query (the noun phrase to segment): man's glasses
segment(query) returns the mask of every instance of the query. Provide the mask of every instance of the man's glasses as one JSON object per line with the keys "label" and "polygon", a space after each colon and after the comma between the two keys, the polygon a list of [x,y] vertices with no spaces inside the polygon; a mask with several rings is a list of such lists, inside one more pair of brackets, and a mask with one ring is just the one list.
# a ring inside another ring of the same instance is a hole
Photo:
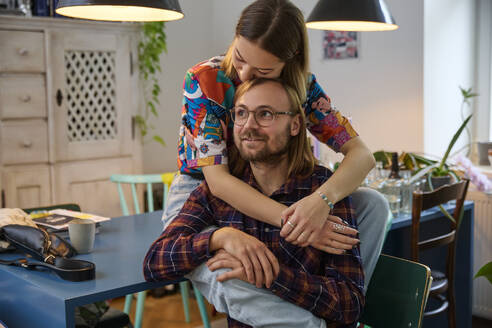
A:
{"label": "man's glasses", "polygon": [[255,120],[258,125],[262,127],[266,127],[270,126],[278,115],[286,115],[293,116],[296,114],[292,112],[279,112],[273,111],[269,109],[264,108],[252,111],[250,111],[242,107],[234,107],[231,111],[231,116],[234,123],[239,126],[244,126],[247,122],[249,117],[249,113],[252,112],[254,116]]}

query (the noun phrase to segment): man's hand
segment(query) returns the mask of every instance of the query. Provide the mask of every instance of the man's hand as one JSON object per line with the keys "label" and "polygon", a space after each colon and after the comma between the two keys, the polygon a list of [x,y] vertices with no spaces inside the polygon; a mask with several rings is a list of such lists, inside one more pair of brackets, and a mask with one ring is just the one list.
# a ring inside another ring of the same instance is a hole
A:
{"label": "man's hand", "polygon": [[329,215],[328,219],[323,227],[320,231],[320,233],[317,238],[312,244],[313,247],[331,254],[341,254],[351,249],[361,241],[355,237],[357,234],[357,230],[349,227],[338,217]]}
{"label": "man's hand", "polygon": [[213,251],[223,249],[240,262],[246,274],[247,282],[254,284],[259,288],[264,284],[269,286],[277,276],[279,271],[279,264],[277,259],[273,253],[267,248],[265,244],[254,237],[237,229],[227,227],[216,230],[213,234],[210,241],[210,250]]}
{"label": "man's hand", "polygon": [[[218,276],[216,281],[223,282],[232,279],[239,279],[244,281],[249,282],[246,275],[246,272],[241,262],[237,258],[225,251],[226,250],[221,249],[210,259],[206,263],[208,268],[212,271],[224,268],[229,268],[231,270]],[[269,286],[266,282],[265,285]]]}

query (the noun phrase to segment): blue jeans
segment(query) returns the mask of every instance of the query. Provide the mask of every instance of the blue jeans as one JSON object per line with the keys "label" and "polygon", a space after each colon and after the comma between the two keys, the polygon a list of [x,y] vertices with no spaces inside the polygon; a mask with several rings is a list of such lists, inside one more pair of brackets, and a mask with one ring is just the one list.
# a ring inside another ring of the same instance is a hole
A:
{"label": "blue jeans", "polygon": [[218,312],[227,313],[230,317],[254,327],[285,328],[325,328],[326,324],[324,320],[315,316],[310,312],[294,304],[284,300],[274,294],[268,290],[261,288],[255,286],[238,279],[233,279],[223,282],[217,282],[216,277],[222,273],[229,271],[229,269],[221,269],[211,272],[205,264],[202,264],[186,276],[211,304],[213,304]]}
{"label": "blue jeans", "polygon": [[[299,322],[311,322],[313,327],[321,327],[317,320],[324,321],[314,316],[306,310],[280,299],[275,295],[266,290],[259,291],[255,286],[240,282],[224,284],[228,288],[219,288],[215,280],[216,274],[204,269],[202,265],[190,274],[189,278],[211,303],[221,312],[228,313],[230,317],[247,324],[258,327],[277,327],[272,323],[285,319],[284,313],[285,309],[289,309],[289,321],[298,318],[291,327],[308,327],[303,324],[299,326]],[[362,186],[352,193],[352,198],[358,225],[362,263],[365,275],[365,288],[366,290],[379,257],[386,233],[386,227],[392,218],[387,201],[379,192]],[[186,175],[177,175],[170,188],[167,204],[162,218],[165,228],[177,215],[190,194],[202,181]],[[233,304],[232,300],[241,304],[242,311],[232,310],[229,305]],[[260,315],[266,309],[264,301],[273,307],[268,309],[269,316]],[[253,295],[261,296],[261,302],[246,302],[254,299]],[[255,313],[254,320],[262,319],[259,323],[251,320],[249,313]],[[279,327],[288,327],[284,321]],[[211,290],[218,294],[211,296]],[[213,302],[221,302],[218,306]],[[278,314],[272,319],[273,314]],[[250,291],[250,295],[244,291]]]}

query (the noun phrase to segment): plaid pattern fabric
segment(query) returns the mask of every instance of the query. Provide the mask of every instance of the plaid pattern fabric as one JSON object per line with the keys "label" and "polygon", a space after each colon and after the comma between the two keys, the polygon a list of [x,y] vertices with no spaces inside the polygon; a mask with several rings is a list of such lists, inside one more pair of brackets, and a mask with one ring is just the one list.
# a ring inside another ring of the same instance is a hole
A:
{"label": "plaid pattern fabric", "polygon": [[[216,56],[189,69],[186,73],[183,84],[183,105],[181,111],[181,121],[178,144],[178,169],[184,173],[201,173],[201,167],[222,164],[227,164],[227,145],[232,135],[229,130],[233,124],[227,119],[229,111],[232,107],[236,87],[240,84],[240,80],[233,81],[226,76],[221,64],[224,58],[223,56]],[[308,81],[307,98],[304,107],[307,119],[307,126],[310,132],[319,140],[338,152],[344,143],[357,135],[350,122],[331,106],[331,101],[317,82],[315,76],[311,74]]]}
{"label": "plaid pattern fabric", "polygon": [[[232,227],[245,232],[264,242],[277,258],[280,264],[280,271],[270,290],[283,299],[299,306],[326,320],[328,324],[333,323],[335,327],[350,327],[360,316],[364,302],[363,289],[364,281],[359,248],[357,247],[343,255],[331,255],[310,247],[302,248],[289,243],[280,237],[278,228],[246,216],[212,195],[205,181],[192,193],[179,214],[149,249],[144,262],[144,275],[147,280],[154,281],[178,278],[190,272],[213,255],[209,253],[209,240],[214,231],[222,227]],[[306,178],[292,178],[269,197],[288,206],[313,192],[331,176],[331,172],[324,167],[316,166],[313,174]],[[350,197],[336,203],[333,214],[343,219],[352,227],[356,227],[356,221],[354,217]],[[242,179],[254,187],[259,189],[249,168]],[[229,318],[230,327],[249,327]],[[218,226],[215,230],[201,231],[211,225]]]}

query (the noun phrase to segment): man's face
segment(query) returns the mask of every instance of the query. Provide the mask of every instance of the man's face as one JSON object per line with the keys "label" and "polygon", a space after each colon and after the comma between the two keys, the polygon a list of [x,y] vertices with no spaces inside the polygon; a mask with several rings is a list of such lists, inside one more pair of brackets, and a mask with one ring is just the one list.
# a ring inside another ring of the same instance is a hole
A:
{"label": "man's face", "polygon": [[256,122],[253,112],[266,108],[274,112],[291,112],[291,106],[286,92],[281,85],[275,82],[267,82],[252,88],[236,101],[235,107],[250,111],[249,116],[245,125],[241,126],[234,124],[234,142],[244,160],[252,162],[274,163],[282,159],[288,150],[288,145],[290,138],[299,132],[299,119],[298,114],[294,117],[287,115],[276,115],[271,125],[267,127],[262,127]]}

